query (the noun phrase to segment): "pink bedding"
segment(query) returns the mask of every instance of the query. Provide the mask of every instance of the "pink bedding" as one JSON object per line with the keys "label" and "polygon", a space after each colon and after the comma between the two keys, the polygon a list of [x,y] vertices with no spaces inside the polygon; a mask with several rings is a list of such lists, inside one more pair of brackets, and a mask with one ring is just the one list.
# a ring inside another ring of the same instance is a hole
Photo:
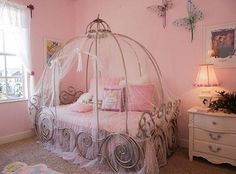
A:
{"label": "pink bedding", "polygon": [[[60,127],[67,128],[71,128],[75,130],[76,131],[80,131],[80,129],[87,129],[92,128],[93,125],[96,125],[96,115],[93,111],[89,112],[82,113],[76,112],[72,112],[69,108],[70,105],[63,105],[65,106],[61,106],[57,107],[57,116],[58,126]],[[103,129],[109,132],[125,132],[125,126],[126,114],[127,113],[123,112],[105,111],[99,110],[99,113],[100,129]],[[132,136],[136,136],[137,132],[138,134],[139,123],[140,117],[141,119],[142,112],[139,112],[129,111],[128,124],[129,132]]]}

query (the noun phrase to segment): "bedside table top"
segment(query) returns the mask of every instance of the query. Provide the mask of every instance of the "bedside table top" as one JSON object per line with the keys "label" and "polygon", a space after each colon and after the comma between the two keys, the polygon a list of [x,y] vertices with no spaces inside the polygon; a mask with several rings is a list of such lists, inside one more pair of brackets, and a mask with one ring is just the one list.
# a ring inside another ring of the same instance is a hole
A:
{"label": "bedside table top", "polygon": [[197,106],[195,106],[191,108],[187,111],[190,113],[197,113],[207,115],[217,116],[232,117],[236,118],[236,114],[229,114],[222,112],[208,112],[209,108],[205,108]]}

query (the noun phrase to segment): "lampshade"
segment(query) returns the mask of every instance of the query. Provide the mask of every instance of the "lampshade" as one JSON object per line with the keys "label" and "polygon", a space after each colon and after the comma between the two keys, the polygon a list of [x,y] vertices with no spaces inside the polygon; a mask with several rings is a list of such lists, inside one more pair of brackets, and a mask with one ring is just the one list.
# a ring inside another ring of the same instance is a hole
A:
{"label": "lampshade", "polygon": [[194,84],[195,86],[202,87],[206,87],[219,86],[219,84],[215,73],[214,68],[212,64],[201,64],[199,68],[199,69],[196,80]]}

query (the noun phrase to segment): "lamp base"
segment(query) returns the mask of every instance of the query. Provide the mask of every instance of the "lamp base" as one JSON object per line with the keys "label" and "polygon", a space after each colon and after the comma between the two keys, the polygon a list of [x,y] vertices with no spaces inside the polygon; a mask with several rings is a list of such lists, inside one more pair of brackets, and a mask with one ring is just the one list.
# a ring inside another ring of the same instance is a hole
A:
{"label": "lamp base", "polygon": [[202,107],[208,107],[209,106],[212,99],[211,90],[208,88],[204,88],[206,89],[202,90],[200,95],[199,96],[200,99],[202,104]]}
{"label": "lamp base", "polygon": [[212,96],[208,95],[200,95],[199,97],[202,103],[203,108],[204,107],[208,107],[209,106],[212,99]]}

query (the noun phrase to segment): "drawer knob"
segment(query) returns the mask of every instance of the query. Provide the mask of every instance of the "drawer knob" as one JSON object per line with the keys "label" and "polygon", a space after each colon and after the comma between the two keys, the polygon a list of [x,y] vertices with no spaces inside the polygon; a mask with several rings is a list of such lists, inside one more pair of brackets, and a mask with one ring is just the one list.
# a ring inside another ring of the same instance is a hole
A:
{"label": "drawer knob", "polygon": [[220,134],[216,134],[218,135],[216,136],[215,137],[213,133],[209,133],[210,138],[213,140],[218,140],[222,137],[221,136]]}
{"label": "drawer knob", "polygon": [[208,147],[210,151],[216,153],[220,151],[221,149],[222,148],[218,147],[215,149],[210,145]]}

